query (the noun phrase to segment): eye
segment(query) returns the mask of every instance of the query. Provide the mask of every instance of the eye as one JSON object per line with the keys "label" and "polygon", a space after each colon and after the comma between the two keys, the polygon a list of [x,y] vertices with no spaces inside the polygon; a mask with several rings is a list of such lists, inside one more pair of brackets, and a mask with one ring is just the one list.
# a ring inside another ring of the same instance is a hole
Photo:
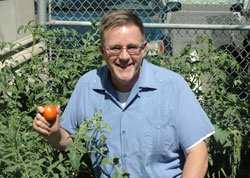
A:
{"label": "eye", "polygon": [[139,47],[135,45],[131,45],[126,48],[128,49],[133,49],[131,50],[136,49]]}
{"label": "eye", "polygon": [[111,47],[110,50],[115,51],[120,51],[121,49],[121,47],[119,46],[113,46],[115,47]]}

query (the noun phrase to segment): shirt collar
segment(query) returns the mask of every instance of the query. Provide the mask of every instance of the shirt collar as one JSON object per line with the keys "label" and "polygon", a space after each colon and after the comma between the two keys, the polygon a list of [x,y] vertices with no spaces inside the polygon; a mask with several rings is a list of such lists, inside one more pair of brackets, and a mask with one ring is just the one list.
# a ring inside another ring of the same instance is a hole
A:
{"label": "shirt collar", "polygon": [[155,72],[152,67],[153,65],[147,61],[148,60],[143,59],[142,66],[142,68],[140,76],[138,80],[138,87],[144,89],[142,88],[149,89],[157,89],[157,86],[155,78]]}

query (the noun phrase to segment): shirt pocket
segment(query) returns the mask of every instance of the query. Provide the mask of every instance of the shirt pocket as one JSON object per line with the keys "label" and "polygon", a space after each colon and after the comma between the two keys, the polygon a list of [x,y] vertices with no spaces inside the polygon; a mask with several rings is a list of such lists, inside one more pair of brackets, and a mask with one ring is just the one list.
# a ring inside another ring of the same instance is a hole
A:
{"label": "shirt pocket", "polygon": [[162,155],[162,156],[167,155],[173,150],[178,149],[179,140],[175,122],[174,117],[174,111],[173,107],[170,102],[171,96],[171,92],[166,92],[162,93],[158,91],[155,91],[147,94],[144,92],[141,98],[142,102],[142,112],[144,115],[145,122],[143,123],[145,132],[144,133],[144,143],[146,147],[145,153],[150,153],[149,157],[153,155],[153,156]]}
{"label": "shirt pocket", "polygon": [[152,115],[147,117],[147,122],[146,126],[147,134],[146,136],[151,139],[146,139],[147,142],[149,142],[145,144],[148,145],[148,151],[152,153],[152,155],[159,156],[166,156],[171,152],[177,149],[179,140],[177,135],[176,128],[175,124],[170,120],[169,115],[160,116],[165,118],[160,118],[156,116],[158,114],[154,114],[154,116]]}

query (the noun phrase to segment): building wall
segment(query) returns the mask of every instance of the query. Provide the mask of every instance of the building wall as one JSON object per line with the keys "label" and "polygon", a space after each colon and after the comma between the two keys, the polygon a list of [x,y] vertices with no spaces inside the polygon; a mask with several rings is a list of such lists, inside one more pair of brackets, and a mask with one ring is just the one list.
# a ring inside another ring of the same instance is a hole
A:
{"label": "building wall", "polygon": [[9,42],[19,40],[31,34],[27,33],[24,34],[22,30],[19,34],[17,33],[18,29],[21,25],[27,25],[29,21],[33,20],[35,19],[34,8],[34,0],[0,0],[0,42]]}

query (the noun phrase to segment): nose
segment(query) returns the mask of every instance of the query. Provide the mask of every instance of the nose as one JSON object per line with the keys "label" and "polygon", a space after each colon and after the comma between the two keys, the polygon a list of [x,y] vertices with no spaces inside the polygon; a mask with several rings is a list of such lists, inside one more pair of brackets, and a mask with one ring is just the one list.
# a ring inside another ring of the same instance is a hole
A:
{"label": "nose", "polygon": [[128,53],[126,48],[122,48],[122,50],[119,56],[119,58],[124,60],[128,60],[130,57],[129,53]]}

